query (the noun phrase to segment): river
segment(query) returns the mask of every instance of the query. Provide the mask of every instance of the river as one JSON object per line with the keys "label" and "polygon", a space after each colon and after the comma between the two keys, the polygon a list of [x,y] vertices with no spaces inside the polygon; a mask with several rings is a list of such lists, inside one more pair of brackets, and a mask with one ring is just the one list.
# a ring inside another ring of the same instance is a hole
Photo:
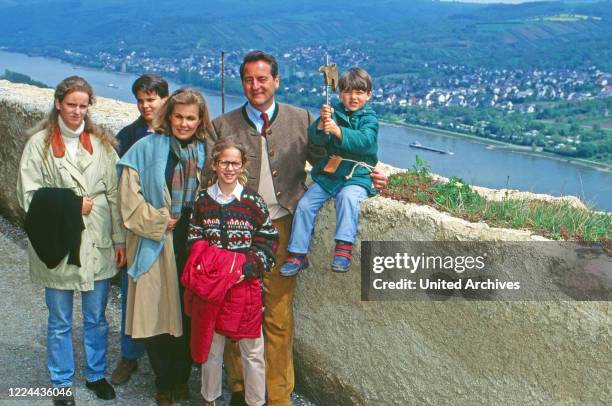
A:
{"label": "river", "polygon": [[[431,171],[448,177],[457,176],[472,184],[493,188],[509,188],[553,195],[575,195],[599,210],[612,211],[612,173],[568,162],[563,159],[553,159],[522,152],[491,148],[487,144],[459,137],[448,136],[433,132],[404,127],[382,124],[379,133],[379,160],[394,166],[408,168],[413,167],[417,154],[431,166]],[[100,96],[132,102],[131,85],[137,76],[132,74],[126,74],[70,65],[59,60],[45,57],[30,57],[22,54],[0,51],[0,73],[7,69],[28,75],[33,79],[54,86],[65,77],[76,74],[88,80]],[[221,99],[219,95],[204,89],[212,117],[221,114]],[[409,144],[416,141],[424,145],[455,153],[451,155],[410,148]],[[227,97],[226,102],[226,112],[244,103],[242,97]],[[170,82],[171,91],[178,88],[178,83]]]}

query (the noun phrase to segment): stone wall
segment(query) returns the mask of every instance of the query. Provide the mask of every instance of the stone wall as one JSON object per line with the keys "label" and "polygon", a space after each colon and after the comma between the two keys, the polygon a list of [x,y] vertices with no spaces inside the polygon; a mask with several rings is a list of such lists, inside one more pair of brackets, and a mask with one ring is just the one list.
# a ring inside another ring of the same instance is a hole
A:
{"label": "stone wall", "polygon": [[[355,264],[345,276],[329,271],[335,223],[333,205],[328,203],[319,215],[311,256],[311,267],[301,273],[296,293],[296,372],[300,387],[320,404],[398,405],[545,404],[608,404],[612,396],[612,307],[609,302],[577,302],[567,301],[533,302],[360,302],[360,250],[356,251]],[[383,241],[478,241],[539,241],[543,239],[524,231],[498,229],[457,219],[428,207],[401,203],[377,197],[362,205],[360,239]]]}
{"label": "stone wall", "polygon": [[[360,270],[355,264],[346,276],[329,272],[335,222],[333,205],[327,203],[319,214],[313,246],[310,255],[312,266],[299,276],[295,300],[296,335],[295,340],[295,368],[298,387],[318,404],[399,405],[428,404],[437,405],[504,404],[609,404],[612,394],[612,307],[609,302],[360,302]],[[491,228],[481,223],[469,223],[427,207],[401,203],[377,197],[368,200],[362,205],[359,239],[364,240],[395,241],[417,240],[422,241],[452,240],[539,241],[541,237],[532,236],[529,232]],[[50,106],[52,92],[0,81],[0,139],[2,143],[0,177],[4,186],[0,192],[0,209],[3,215],[18,223],[21,216],[14,193],[19,158],[26,138],[24,130],[40,119]],[[136,117],[134,106],[101,98],[92,113],[96,121],[115,131]],[[357,248],[354,263],[359,264],[361,251]]]}

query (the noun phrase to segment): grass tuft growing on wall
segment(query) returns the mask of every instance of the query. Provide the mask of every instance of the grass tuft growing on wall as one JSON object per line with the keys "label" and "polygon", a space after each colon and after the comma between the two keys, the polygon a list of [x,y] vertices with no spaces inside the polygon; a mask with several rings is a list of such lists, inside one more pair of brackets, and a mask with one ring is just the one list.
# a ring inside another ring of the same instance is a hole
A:
{"label": "grass tuft growing on wall", "polygon": [[515,229],[527,229],[548,238],[559,240],[600,241],[612,244],[612,215],[599,213],[574,207],[565,202],[549,202],[532,200],[506,199],[499,201],[488,201],[461,179],[453,177],[445,183],[435,181],[430,174],[430,168],[418,155],[416,163],[411,170],[391,175],[387,189],[381,195],[398,200],[429,205],[458,217],[474,222],[482,221],[492,226]]}

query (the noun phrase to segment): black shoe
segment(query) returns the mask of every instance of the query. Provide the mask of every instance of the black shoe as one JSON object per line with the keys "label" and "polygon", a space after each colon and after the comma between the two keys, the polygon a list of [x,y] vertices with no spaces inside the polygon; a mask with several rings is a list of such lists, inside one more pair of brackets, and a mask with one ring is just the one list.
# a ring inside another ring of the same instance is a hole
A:
{"label": "black shoe", "polygon": [[247,406],[244,395],[244,392],[240,391],[241,392],[232,392],[231,396],[230,405],[231,406]]}
{"label": "black shoe", "polygon": [[53,399],[53,402],[54,406],[74,406],[76,405],[75,400],[73,396],[69,396],[71,397],[68,397],[60,399]]}
{"label": "black shoe", "polygon": [[92,382],[86,381],[86,387],[94,392],[97,397],[104,400],[110,400],[115,398],[116,396],[114,388],[106,381],[103,377],[102,379]]}

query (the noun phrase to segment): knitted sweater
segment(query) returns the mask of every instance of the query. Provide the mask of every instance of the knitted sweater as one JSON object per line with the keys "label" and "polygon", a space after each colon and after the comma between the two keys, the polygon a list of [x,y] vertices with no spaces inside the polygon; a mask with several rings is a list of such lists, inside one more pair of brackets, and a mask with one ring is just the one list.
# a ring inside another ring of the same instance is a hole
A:
{"label": "knitted sweater", "polygon": [[242,192],[240,200],[234,200],[227,204],[220,204],[213,199],[204,188],[200,191],[192,213],[188,235],[188,243],[191,244],[198,240],[203,239],[215,246],[232,251],[244,253],[246,257],[246,262],[242,269],[246,279],[256,277],[263,278],[263,274],[271,269],[275,264],[275,254],[278,243],[278,231],[274,228],[264,200],[256,193],[246,188]]}

